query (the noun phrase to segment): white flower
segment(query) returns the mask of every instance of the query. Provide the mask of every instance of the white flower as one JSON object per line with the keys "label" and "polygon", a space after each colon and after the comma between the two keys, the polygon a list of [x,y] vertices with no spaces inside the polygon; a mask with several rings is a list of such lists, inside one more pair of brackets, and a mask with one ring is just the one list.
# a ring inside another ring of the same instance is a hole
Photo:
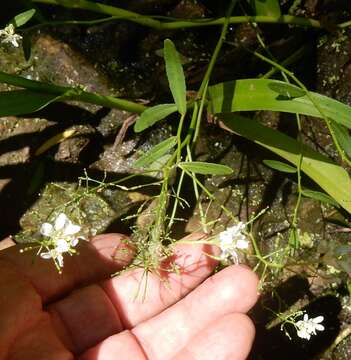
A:
{"label": "white flower", "polygon": [[232,259],[235,263],[239,263],[238,258],[237,249],[247,249],[249,245],[246,237],[242,232],[245,228],[246,225],[242,222],[239,222],[238,224],[228,228],[224,231],[219,234],[219,246],[222,251],[221,257],[223,260]]}
{"label": "white flower", "polygon": [[40,256],[44,259],[51,259],[51,258],[57,261],[59,267],[62,268],[64,264],[63,261],[63,257],[62,253],[59,252],[55,249],[51,250],[50,251],[41,253]]}
{"label": "white flower", "polygon": [[318,316],[315,318],[308,318],[308,314],[304,314],[303,320],[296,321],[295,325],[297,329],[297,334],[300,338],[308,340],[310,340],[311,336],[312,335],[316,335],[316,331],[322,331],[325,329],[323,325],[319,324],[324,320],[324,316]]}
{"label": "white flower", "polygon": [[67,236],[73,235],[79,232],[81,228],[77,225],[73,224],[69,219],[64,213],[60,213],[57,217],[55,221],[54,225],[53,225],[49,223],[43,223],[40,230],[41,234],[48,237],[53,237],[57,235],[57,234],[62,235],[66,237]]}
{"label": "white flower", "polygon": [[68,252],[72,253],[74,250],[73,248],[77,245],[81,237],[77,237],[76,234],[80,231],[81,227],[78,225],[72,223],[69,219],[64,213],[60,213],[55,220],[54,225],[50,223],[44,223],[41,225],[40,232],[42,235],[49,238],[48,244],[45,246],[48,251],[46,252],[41,252],[40,256],[45,259],[49,259],[52,258],[57,264],[61,269],[63,266],[63,253]]}
{"label": "white flower", "polygon": [[1,43],[10,43],[15,47],[19,47],[19,45],[18,41],[19,41],[23,38],[20,35],[15,33],[15,28],[13,24],[9,24],[9,25],[5,27],[6,28],[0,30],[0,33]]}

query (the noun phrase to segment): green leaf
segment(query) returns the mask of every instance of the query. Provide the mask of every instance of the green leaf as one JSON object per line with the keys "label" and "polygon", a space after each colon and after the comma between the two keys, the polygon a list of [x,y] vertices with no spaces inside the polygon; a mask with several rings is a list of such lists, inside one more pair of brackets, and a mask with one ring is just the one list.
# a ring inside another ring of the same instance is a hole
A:
{"label": "green leaf", "polygon": [[312,199],[338,207],[340,207],[339,205],[333,198],[326,194],[318,191],[314,191],[306,189],[305,189],[302,191],[302,195],[306,197],[312,198]]}
{"label": "green leaf", "polygon": [[273,169],[281,172],[290,173],[296,173],[297,171],[297,169],[285,163],[279,161],[273,160],[263,160],[263,163],[269,167]]}
{"label": "green leaf", "polygon": [[62,97],[51,94],[33,92],[29,90],[16,90],[14,91],[8,91],[0,92],[0,117],[7,116],[14,116],[23,114],[27,114],[35,112],[43,108],[52,102],[56,101]]}
{"label": "green leaf", "polygon": [[250,4],[254,10],[256,16],[274,16],[279,17],[281,14],[279,3],[279,0],[249,0]]}
{"label": "green leaf", "polygon": [[264,126],[260,122],[234,114],[222,114],[220,117],[226,126],[234,132],[272,151],[297,167],[300,160],[300,153],[302,152],[301,170],[318,184],[321,188],[341,205],[345,209],[351,213],[351,182],[348,173],[341,167],[325,156],[313,150],[309,147],[278,131]]}
{"label": "green leaf", "polygon": [[[183,65],[190,63],[192,63],[193,60],[190,58],[185,57],[185,56],[180,53],[178,53],[182,66]],[[160,57],[164,58],[164,50],[163,48],[155,51],[155,54]]]}
{"label": "green leaf", "polygon": [[[242,111],[247,111],[268,110],[302,114],[321,118],[322,116],[311,101],[306,95],[297,97],[287,98],[282,98],[278,92],[278,84],[280,89],[286,89],[287,85],[290,92],[294,88],[298,94],[302,95],[300,88],[280,81],[268,79],[244,79],[235,81],[225,82],[209,87],[210,105],[210,111],[215,114]],[[318,103],[321,109],[326,116],[337,123],[341,124],[348,128],[351,128],[351,107],[348,106],[338,101],[313,92],[308,92],[314,101]]]}
{"label": "green leaf", "polygon": [[26,61],[29,61],[31,56],[31,35],[27,33],[24,33],[22,40],[22,45],[24,56]]}
{"label": "green leaf", "polygon": [[177,106],[174,104],[160,104],[147,109],[143,112],[137,120],[134,126],[134,131],[138,133],[150,127],[156,123],[157,122],[163,119],[172,113],[173,113],[177,110]]}
{"label": "green leaf", "polygon": [[347,282],[346,282],[349,295],[350,298],[351,296],[351,280],[347,280]]}
{"label": "green leaf", "polygon": [[45,163],[42,161],[40,161],[35,164],[36,165],[32,171],[30,178],[27,185],[27,195],[33,195],[39,192],[41,187],[43,184],[45,180]]}
{"label": "green leaf", "polygon": [[212,163],[193,161],[195,162],[180,162],[178,165],[181,169],[204,175],[228,175],[232,174],[233,170],[229,167],[224,165]]}
{"label": "green leaf", "polygon": [[298,249],[300,245],[300,238],[298,232],[296,228],[291,228],[289,235],[289,243],[290,247],[295,248],[293,249]]}
{"label": "green leaf", "polygon": [[337,124],[333,122],[331,125],[333,131],[338,143],[340,146],[345,152],[350,159],[351,157],[351,139],[350,135],[348,131],[344,126]]}
{"label": "green leaf", "polygon": [[12,19],[11,19],[10,23],[13,24],[14,27],[19,27],[27,23],[34,15],[36,11],[35,9],[31,9],[17,15]]}
{"label": "green leaf", "polygon": [[183,115],[186,113],[186,89],[185,78],[181,62],[181,59],[172,41],[167,38],[164,42],[164,56],[167,76],[170,88],[179,113]]}
{"label": "green leaf", "polygon": [[[148,171],[151,170],[155,170],[155,173],[159,173],[159,171],[163,169],[169,160],[172,155],[170,154],[166,154],[159,158],[151,164],[148,167]],[[153,172],[149,172],[150,176],[152,173]]]}
{"label": "green leaf", "polygon": [[133,165],[136,167],[144,167],[154,162],[160,158],[164,155],[173,147],[174,147],[177,142],[177,138],[174,136],[163,141],[155,146],[145,154],[140,157]]}
{"label": "green leaf", "polygon": [[268,84],[268,87],[275,92],[279,94],[278,95],[277,99],[280,100],[289,100],[295,98],[301,97],[306,95],[306,92],[300,88],[290,84],[286,83],[280,83],[272,82]]}

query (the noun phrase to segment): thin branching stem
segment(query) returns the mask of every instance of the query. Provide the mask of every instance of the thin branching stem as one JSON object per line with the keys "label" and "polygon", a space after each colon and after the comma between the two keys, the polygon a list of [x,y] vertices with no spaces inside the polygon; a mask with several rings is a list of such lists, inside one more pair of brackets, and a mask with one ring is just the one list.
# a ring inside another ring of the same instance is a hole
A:
{"label": "thin branching stem", "polygon": [[351,167],[351,162],[346,156],[344,151],[341,147],[337,139],[329,118],[325,114],[323,110],[319,104],[314,98],[303,83],[294,75],[294,73],[288,70],[284,67],[271,60],[260,53],[254,52],[254,55],[258,57],[264,61],[276,67],[281,71],[282,71],[286,74],[305,92],[307,97],[315,107],[325,122],[329,131],[331,135],[335,146],[342,159]]}
{"label": "thin branching stem", "polygon": [[[290,15],[272,16],[235,16],[215,18],[189,19],[169,19],[169,21],[161,21],[162,18],[144,15],[112,6],[107,5],[84,0],[72,1],[67,1],[63,2],[59,0],[33,0],[34,3],[42,3],[63,6],[69,8],[77,8],[112,16],[116,16],[122,19],[159,30],[172,30],[198,27],[223,25],[227,22],[229,24],[252,23],[290,24],[304,27],[323,28],[323,24],[317,20]],[[339,27],[346,27],[351,25],[348,21],[339,25]]]}

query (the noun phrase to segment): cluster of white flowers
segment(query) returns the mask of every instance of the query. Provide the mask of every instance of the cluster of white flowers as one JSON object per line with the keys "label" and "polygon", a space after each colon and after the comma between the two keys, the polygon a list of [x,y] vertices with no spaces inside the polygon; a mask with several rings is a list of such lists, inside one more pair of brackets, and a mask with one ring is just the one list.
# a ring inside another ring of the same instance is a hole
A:
{"label": "cluster of white flowers", "polygon": [[310,340],[312,334],[313,335],[317,335],[316,331],[322,331],[325,329],[323,325],[321,325],[321,322],[323,322],[324,318],[323,316],[318,316],[314,318],[309,319],[308,314],[304,314],[303,320],[300,320],[295,323],[295,325],[297,329],[297,334],[300,338],[308,340]]}
{"label": "cluster of white flowers", "polygon": [[8,43],[12,44],[12,46],[17,47],[19,47],[19,42],[22,38],[22,36],[18,34],[15,33],[15,28],[13,24],[8,24],[4,29],[0,29],[0,41],[5,44]]}
{"label": "cluster of white flowers", "polygon": [[224,231],[219,234],[219,246],[222,251],[221,256],[221,260],[231,260],[235,263],[238,263],[239,261],[237,250],[240,249],[248,249],[249,243],[243,231],[247,225],[242,222],[240,222],[233,226],[228,228]]}
{"label": "cluster of white flowers", "polygon": [[60,213],[55,219],[54,224],[48,223],[44,223],[41,225],[40,232],[42,235],[49,238],[49,240],[45,246],[47,252],[41,252],[40,256],[45,259],[53,259],[58,267],[62,268],[64,264],[63,259],[63,253],[67,252],[71,254],[75,252],[74,248],[78,243],[80,239],[85,239],[82,237],[77,237],[77,233],[80,231],[81,227],[78,225],[72,223],[69,219],[64,213]]}

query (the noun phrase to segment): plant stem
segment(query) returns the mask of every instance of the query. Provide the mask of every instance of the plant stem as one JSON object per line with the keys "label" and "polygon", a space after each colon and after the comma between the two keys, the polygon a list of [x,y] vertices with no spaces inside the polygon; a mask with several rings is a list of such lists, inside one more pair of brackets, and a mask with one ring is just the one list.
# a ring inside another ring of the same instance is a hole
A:
{"label": "plant stem", "polygon": [[47,26],[68,25],[83,25],[88,26],[110,22],[117,20],[119,20],[124,19],[118,16],[109,16],[109,17],[92,20],[73,20],[51,21],[44,21],[39,24],[33,25],[33,26],[17,28],[15,32],[21,33],[35,30]]}
{"label": "plant stem", "polygon": [[168,182],[171,168],[165,167],[163,171],[163,179],[162,186],[158,200],[158,204],[156,210],[155,216],[154,223],[151,229],[150,236],[150,244],[148,248],[150,253],[155,259],[155,260],[159,258],[160,254],[159,250],[162,246],[162,242],[163,236],[165,232],[165,217],[167,208],[168,200]]}
{"label": "plant stem", "polygon": [[123,99],[118,98],[111,96],[105,96],[85,91],[77,87],[77,88],[68,87],[44,83],[39,81],[31,80],[18,76],[5,73],[0,71],[0,82],[38,92],[57,95],[63,97],[59,100],[74,100],[86,102],[101,106],[123,110],[135,113],[142,113],[147,108],[144,105]]}
{"label": "plant stem", "polygon": [[184,178],[185,174],[184,171],[182,171],[178,182],[177,190],[175,196],[175,198],[171,214],[170,219],[167,226],[167,231],[169,231],[173,225],[179,203],[180,194]]}
{"label": "plant stem", "polygon": [[[292,223],[292,231],[293,231],[297,232],[298,216],[298,214],[301,202],[302,195],[301,176],[301,167],[303,158],[302,145],[301,143],[301,148],[300,152],[299,161],[297,168],[297,179],[298,195],[296,203],[294,210],[294,213]],[[298,239],[293,245],[293,250],[295,250],[299,248],[300,244]],[[296,240],[296,237],[293,238]]]}
{"label": "plant stem", "polygon": [[[197,183],[198,186],[205,192],[209,199],[216,201],[216,199],[214,195],[195,177],[191,172],[183,169],[184,172]],[[233,215],[224,205],[220,204],[220,207],[228,217],[234,220],[234,216]]]}
{"label": "plant stem", "polygon": [[[167,22],[158,20],[154,17],[139,14],[134,12],[111,6],[92,2],[84,0],[69,1],[51,0],[31,0],[35,3],[42,3],[62,6],[70,8],[77,8],[113,16],[117,16],[123,19],[159,30],[172,30],[186,28],[223,25],[227,22],[227,17],[223,17],[215,19],[211,18],[206,18],[193,20],[175,19]],[[290,24],[306,27],[324,28],[320,21],[306,18],[289,15],[282,15],[278,17],[274,16],[236,16],[228,18],[228,23],[231,24],[248,23],[246,22],[257,23]],[[350,26],[351,24],[343,22],[342,27]]]}
{"label": "plant stem", "polygon": [[177,149],[177,161],[180,162],[181,160],[181,135],[184,122],[184,121],[186,114],[182,114],[180,120],[177,131],[177,140],[178,144]]}
{"label": "plant stem", "polygon": [[254,52],[254,55],[258,57],[264,61],[276,67],[281,71],[288,75],[301,89],[305,91],[306,95],[311,102],[315,107],[325,122],[328,129],[331,135],[336,148],[342,159],[351,167],[351,160],[347,158],[344,151],[341,147],[337,139],[329,119],[324,113],[324,112],[318,103],[311,94],[305,86],[294,74],[294,73],[288,70],[282,66],[269,59],[260,53]]}
{"label": "plant stem", "polygon": [[255,257],[262,263],[267,267],[277,268],[280,269],[284,267],[284,265],[283,264],[279,264],[271,261],[268,261],[264,258],[267,256],[262,256],[262,255],[256,241],[254,236],[250,233],[249,236],[255,252]]}
{"label": "plant stem", "polygon": [[[205,105],[207,101],[205,96],[203,96],[200,101],[200,105],[198,111],[196,110],[197,117],[195,130],[194,135],[192,140],[193,146],[196,142],[200,132],[200,128],[203,111]],[[205,84],[204,93],[207,94],[208,83]]]}
{"label": "plant stem", "polygon": [[[304,45],[296,51],[281,62],[281,65],[285,67],[286,67],[292,64],[298,60],[303,56],[307,49],[307,46]],[[279,70],[276,67],[272,66],[272,68],[259,78],[261,78],[265,79],[269,78],[275,74]]]}
{"label": "plant stem", "polygon": [[209,64],[207,68],[199,90],[197,95],[197,99],[201,99],[205,94],[205,91],[209,82],[210,78],[212,72],[218,57],[218,55],[223,44],[225,40],[229,24],[229,22],[230,16],[238,0],[233,0],[228,8],[226,16],[224,19],[222,30],[220,36],[213,53]]}
{"label": "plant stem", "polygon": [[138,23],[142,25],[147,26],[154,28],[159,28],[161,22],[152,18],[152,17],[142,15],[134,12],[119,8],[108,5],[92,2],[93,1],[79,0],[70,1],[64,0],[35,0],[32,2],[63,6],[69,8],[73,8],[82,9],[94,12],[113,16],[117,16],[130,21]]}

